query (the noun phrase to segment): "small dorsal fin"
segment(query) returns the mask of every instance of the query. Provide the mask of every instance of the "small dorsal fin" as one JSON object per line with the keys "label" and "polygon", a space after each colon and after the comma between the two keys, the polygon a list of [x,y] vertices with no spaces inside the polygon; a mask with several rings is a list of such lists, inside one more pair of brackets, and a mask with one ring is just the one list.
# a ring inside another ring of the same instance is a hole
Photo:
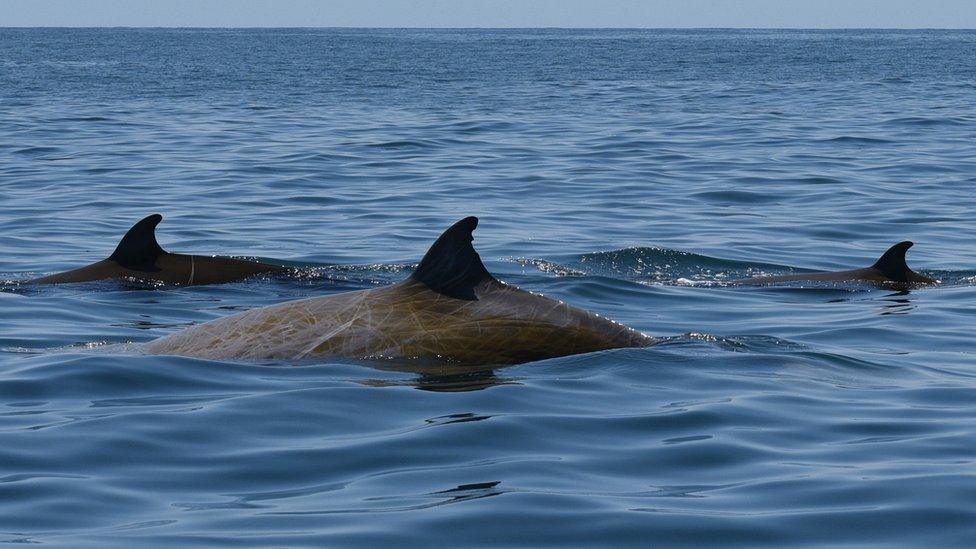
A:
{"label": "small dorsal fin", "polygon": [[154,271],[158,270],[154,265],[157,257],[166,253],[158,244],[155,237],[155,228],[163,218],[160,214],[152,214],[139,221],[124,236],[113,253],[108,259],[115,261],[124,267],[135,270],[144,271]]}
{"label": "small dorsal fin", "polygon": [[493,278],[483,264],[479,255],[473,247],[473,233],[478,223],[478,218],[472,216],[462,219],[450,227],[434,242],[410,278],[420,282],[436,292],[455,298],[465,300],[477,300],[473,288],[479,283]]}
{"label": "small dorsal fin", "polygon": [[872,268],[879,270],[890,280],[900,282],[907,282],[912,271],[907,265],[905,257],[907,250],[913,246],[913,242],[909,241],[904,241],[890,247],[872,266]]}

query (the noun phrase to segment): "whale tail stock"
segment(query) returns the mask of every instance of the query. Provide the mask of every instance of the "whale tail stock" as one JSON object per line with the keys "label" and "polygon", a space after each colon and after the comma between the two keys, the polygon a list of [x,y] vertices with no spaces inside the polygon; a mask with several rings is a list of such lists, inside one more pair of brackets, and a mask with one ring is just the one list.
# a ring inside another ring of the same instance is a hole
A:
{"label": "whale tail stock", "polygon": [[167,253],[158,243],[155,236],[155,229],[162,219],[161,214],[153,214],[144,218],[131,227],[121,240],[113,253],[108,259],[113,261],[126,268],[146,272],[159,270],[155,265],[157,258]]}
{"label": "whale tail stock", "polygon": [[477,300],[474,290],[475,286],[484,281],[493,279],[492,275],[488,272],[473,245],[473,232],[478,224],[478,217],[471,216],[460,220],[445,231],[431,246],[410,278],[422,283],[432,290],[453,298],[471,301]]}

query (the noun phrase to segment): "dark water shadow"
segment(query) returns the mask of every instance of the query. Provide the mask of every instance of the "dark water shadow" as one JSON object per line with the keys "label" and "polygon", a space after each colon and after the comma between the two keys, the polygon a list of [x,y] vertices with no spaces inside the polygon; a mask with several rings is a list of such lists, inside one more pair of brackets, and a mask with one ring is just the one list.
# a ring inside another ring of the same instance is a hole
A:
{"label": "dark water shadow", "polygon": [[422,361],[392,361],[388,362],[366,361],[361,363],[377,370],[417,374],[414,378],[406,380],[397,380],[370,378],[360,380],[356,382],[373,387],[409,386],[420,390],[436,392],[462,392],[482,390],[499,385],[519,384],[518,378],[501,376],[495,370],[505,366],[479,365],[468,365]]}
{"label": "dark water shadow", "polygon": [[917,308],[909,298],[911,293],[907,290],[904,290],[889,294],[881,298],[882,304],[879,315],[901,315],[908,314]]}

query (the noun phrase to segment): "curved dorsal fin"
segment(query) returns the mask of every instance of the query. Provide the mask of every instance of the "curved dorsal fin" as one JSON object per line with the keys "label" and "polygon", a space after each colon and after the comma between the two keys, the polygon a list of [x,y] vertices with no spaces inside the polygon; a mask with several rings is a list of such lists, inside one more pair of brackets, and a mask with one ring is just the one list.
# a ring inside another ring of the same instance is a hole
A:
{"label": "curved dorsal fin", "polygon": [[909,281],[909,274],[913,272],[907,265],[905,257],[907,250],[913,246],[913,242],[909,241],[904,241],[890,247],[871,267],[878,270],[892,281],[905,282]]}
{"label": "curved dorsal fin", "polygon": [[163,218],[160,214],[152,214],[139,221],[124,236],[113,253],[108,259],[115,261],[124,267],[135,270],[146,271],[153,271],[158,270],[154,265],[157,257],[166,253],[158,244],[155,237],[155,228]]}
{"label": "curved dorsal fin", "polygon": [[478,223],[478,219],[472,216],[460,220],[444,232],[429,249],[410,278],[420,282],[435,291],[450,297],[466,300],[477,300],[473,288],[479,283],[493,278],[483,264],[479,255],[472,246],[473,238],[472,234]]}

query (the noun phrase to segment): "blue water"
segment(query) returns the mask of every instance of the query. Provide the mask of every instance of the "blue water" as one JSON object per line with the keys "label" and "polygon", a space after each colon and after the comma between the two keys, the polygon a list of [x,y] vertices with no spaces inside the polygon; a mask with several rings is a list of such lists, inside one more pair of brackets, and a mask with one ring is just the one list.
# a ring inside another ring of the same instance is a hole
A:
{"label": "blue water", "polygon": [[[0,540],[70,547],[436,545],[976,545],[976,246],[976,33],[951,31],[179,30],[1,29],[0,34],[0,282],[0,463]],[[340,362],[251,364],[139,355],[137,344],[237,310],[394,282],[404,277],[443,228],[467,214],[482,217],[475,244],[500,279],[585,307],[667,340],[658,346],[569,357],[486,371]],[[115,282],[39,287],[13,282],[107,257],[130,224],[153,211],[165,215],[158,238],[171,251],[281,259],[298,268],[295,275],[190,289]],[[939,287],[902,292],[855,285],[771,288],[729,286],[726,281],[751,274],[866,267],[892,243],[911,238],[910,266],[944,281]]]}

